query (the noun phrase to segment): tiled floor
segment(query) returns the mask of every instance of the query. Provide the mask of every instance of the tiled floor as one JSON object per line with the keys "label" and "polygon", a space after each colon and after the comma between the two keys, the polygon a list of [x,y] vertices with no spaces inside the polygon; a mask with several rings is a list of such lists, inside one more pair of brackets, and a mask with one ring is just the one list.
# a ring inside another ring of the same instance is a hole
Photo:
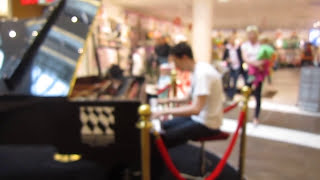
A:
{"label": "tiled floor", "polygon": [[[296,105],[298,101],[299,86],[300,80],[300,69],[298,68],[292,68],[288,69],[281,69],[273,73],[272,82],[272,86],[277,90],[278,90],[275,96],[271,98],[265,98],[265,100],[272,102],[283,104],[292,105]],[[267,89],[270,87],[267,82],[266,84],[265,82],[265,88]]]}
{"label": "tiled floor", "polygon": [[[310,180],[316,180],[320,179],[320,149],[307,147],[305,146],[271,140],[266,140],[269,138],[259,138],[248,136],[247,141],[246,175],[249,180],[299,180],[303,179]],[[299,132],[306,132],[317,139],[320,137],[320,113],[311,113],[300,111],[296,105],[298,100],[300,72],[299,69],[281,69],[274,73],[273,82],[273,88],[277,89],[277,93],[273,97],[263,98],[263,102],[261,116],[261,124],[279,128],[285,130],[295,130]],[[230,138],[228,141],[207,143],[207,150],[215,153],[219,155],[223,154],[230,141]],[[238,164],[238,155],[239,145],[238,143],[233,152],[229,161],[236,168]],[[232,119],[237,119],[239,110],[236,110],[225,115],[225,118]],[[286,105],[287,108],[297,109],[297,111],[283,112],[277,108],[277,105]],[[254,109],[250,109],[249,116],[249,122],[252,118]],[[271,108],[266,106],[266,104],[271,104]],[[294,135],[287,138],[296,138]],[[269,88],[267,84],[264,88]],[[320,142],[311,142],[314,143],[320,143]]]}

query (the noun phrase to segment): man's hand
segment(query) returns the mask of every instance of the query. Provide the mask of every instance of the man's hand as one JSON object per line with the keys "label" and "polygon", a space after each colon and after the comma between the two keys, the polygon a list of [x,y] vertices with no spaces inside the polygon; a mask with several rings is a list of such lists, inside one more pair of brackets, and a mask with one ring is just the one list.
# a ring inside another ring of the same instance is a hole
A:
{"label": "man's hand", "polygon": [[158,103],[158,104],[162,104],[175,103],[180,103],[182,104],[189,103],[191,99],[191,97],[189,96],[182,98],[171,98],[157,99]]}
{"label": "man's hand", "polygon": [[164,113],[159,111],[155,111],[157,112],[152,112],[151,119],[151,120],[155,119],[159,119],[159,116],[160,118],[163,114],[164,116]]}

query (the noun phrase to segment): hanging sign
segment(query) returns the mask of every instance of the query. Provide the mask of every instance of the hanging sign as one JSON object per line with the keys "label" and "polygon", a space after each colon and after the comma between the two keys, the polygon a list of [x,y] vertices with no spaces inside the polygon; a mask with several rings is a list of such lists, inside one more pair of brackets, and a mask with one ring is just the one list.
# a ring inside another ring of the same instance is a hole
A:
{"label": "hanging sign", "polygon": [[20,0],[21,4],[23,5],[27,5],[42,4],[46,4],[51,3],[56,0]]}

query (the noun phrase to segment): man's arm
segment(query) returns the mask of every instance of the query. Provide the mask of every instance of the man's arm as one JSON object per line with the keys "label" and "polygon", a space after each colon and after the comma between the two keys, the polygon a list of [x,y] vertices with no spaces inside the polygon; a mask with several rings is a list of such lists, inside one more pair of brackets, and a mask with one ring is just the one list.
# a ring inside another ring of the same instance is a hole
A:
{"label": "man's arm", "polygon": [[206,101],[208,96],[206,95],[202,95],[204,96],[198,96],[194,102],[190,105],[174,108],[158,112],[155,112],[152,114],[153,118],[156,118],[163,115],[170,115],[170,114],[174,116],[185,116],[198,115],[201,111],[205,105]]}
{"label": "man's arm", "polygon": [[162,104],[175,103],[189,103],[191,99],[191,97],[189,96],[182,98],[168,98],[158,99],[158,104]]}

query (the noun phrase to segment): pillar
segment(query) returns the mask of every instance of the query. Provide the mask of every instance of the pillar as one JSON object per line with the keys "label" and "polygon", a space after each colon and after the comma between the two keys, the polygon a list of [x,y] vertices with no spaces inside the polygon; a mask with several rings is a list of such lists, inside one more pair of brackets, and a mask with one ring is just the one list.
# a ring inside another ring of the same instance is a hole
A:
{"label": "pillar", "polygon": [[194,56],[194,60],[199,61],[211,62],[212,48],[212,43],[211,36],[213,20],[213,6],[214,0],[193,0],[193,7],[192,5],[193,10],[192,25],[193,23],[192,30],[193,28],[192,37],[192,45]]}

